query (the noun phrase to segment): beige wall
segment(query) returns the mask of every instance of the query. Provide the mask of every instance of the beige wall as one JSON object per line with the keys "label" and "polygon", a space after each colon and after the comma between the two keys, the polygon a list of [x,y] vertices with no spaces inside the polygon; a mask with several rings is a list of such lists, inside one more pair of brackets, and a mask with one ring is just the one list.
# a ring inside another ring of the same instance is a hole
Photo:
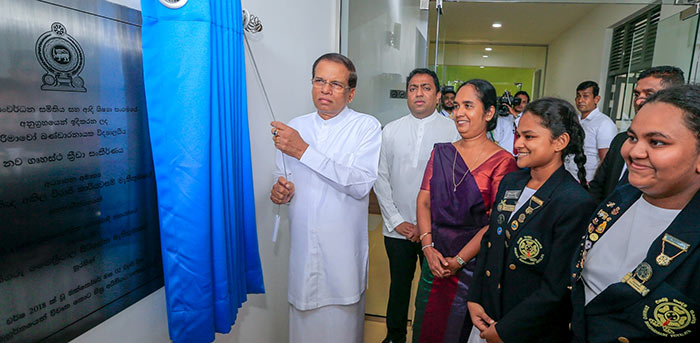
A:
{"label": "beige wall", "polygon": [[[560,97],[573,102],[577,85],[582,81],[591,80],[598,82],[603,93],[605,88],[611,36],[611,26],[631,16],[646,6],[640,5],[601,5],[590,13],[550,43],[547,74],[544,95]],[[598,106],[602,106],[602,99]]]}
{"label": "beige wall", "polygon": [[[547,50],[546,46],[525,46],[509,45],[487,44],[474,44],[449,43],[445,44],[441,44],[438,56],[438,64],[453,65],[478,66],[483,65],[489,67],[508,67],[544,69],[545,65]],[[429,49],[429,65],[433,66],[435,43],[431,43]],[[493,51],[485,51],[485,47],[491,47]],[[490,56],[484,59],[484,55]]]}

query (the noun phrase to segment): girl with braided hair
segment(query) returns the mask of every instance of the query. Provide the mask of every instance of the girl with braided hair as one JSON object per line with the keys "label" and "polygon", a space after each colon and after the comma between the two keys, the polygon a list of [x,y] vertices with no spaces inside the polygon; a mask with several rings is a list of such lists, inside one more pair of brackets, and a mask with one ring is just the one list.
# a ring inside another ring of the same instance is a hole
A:
{"label": "girl with braided hair", "polygon": [[[585,176],[584,133],[573,106],[564,100],[553,98],[542,98],[531,103],[527,106],[518,126],[515,147],[518,153],[517,166],[524,169],[506,175],[501,182],[492,209],[489,228],[482,239],[468,299],[468,309],[474,326],[468,342],[565,342],[570,339],[569,324],[571,316],[569,286],[570,260],[585,230],[585,223],[596,206],[585,188]],[[566,171],[563,160],[572,154],[579,167],[580,184]]]}

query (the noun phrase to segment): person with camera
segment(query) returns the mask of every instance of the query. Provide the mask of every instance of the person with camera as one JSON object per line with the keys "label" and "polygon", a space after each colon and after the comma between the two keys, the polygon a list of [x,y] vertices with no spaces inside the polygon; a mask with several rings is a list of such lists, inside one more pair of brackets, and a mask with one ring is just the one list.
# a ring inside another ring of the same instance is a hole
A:
{"label": "person with camera", "polygon": [[516,137],[515,133],[518,123],[523,111],[530,101],[530,97],[527,91],[517,91],[512,98],[507,90],[499,99],[497,127],[491,133],[492,140],[507,151],[516,156],[517,152],[514,148],[514,144]]}

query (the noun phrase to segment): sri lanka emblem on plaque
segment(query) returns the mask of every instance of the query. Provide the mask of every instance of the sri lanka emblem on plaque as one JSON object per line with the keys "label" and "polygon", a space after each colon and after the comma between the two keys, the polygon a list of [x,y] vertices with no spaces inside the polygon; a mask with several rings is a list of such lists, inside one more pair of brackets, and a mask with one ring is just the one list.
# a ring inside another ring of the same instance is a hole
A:
{"label": "sri lanka emblem on plaque", "polygon": [[83,70],[85,62],[84,52],[78,42],[71,36],[68,33],[65,26],[60,23],[56,22],[51,25],[51,30],[44,33],[37,39],[35,50],[37,58],[39,62],[46,72],[42,77],[42,84],[41,89],[45,91],[55,91],[86,92],[84,85],[84,81],[79,75]]}

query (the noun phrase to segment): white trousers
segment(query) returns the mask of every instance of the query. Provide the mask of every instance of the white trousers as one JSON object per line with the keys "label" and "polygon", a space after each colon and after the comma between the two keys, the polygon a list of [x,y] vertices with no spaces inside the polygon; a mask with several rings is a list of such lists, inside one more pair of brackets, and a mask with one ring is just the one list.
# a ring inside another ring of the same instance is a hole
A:
{"label": "white trousers", "polygon": [[365,294],[363,293],[359,302],[348,305],[330,305],[311,310],[299,310],[290,304],[289,319],[289,343],[323,343],[327,342],[340,343],[362,343],[364,339],[364,328]]}

